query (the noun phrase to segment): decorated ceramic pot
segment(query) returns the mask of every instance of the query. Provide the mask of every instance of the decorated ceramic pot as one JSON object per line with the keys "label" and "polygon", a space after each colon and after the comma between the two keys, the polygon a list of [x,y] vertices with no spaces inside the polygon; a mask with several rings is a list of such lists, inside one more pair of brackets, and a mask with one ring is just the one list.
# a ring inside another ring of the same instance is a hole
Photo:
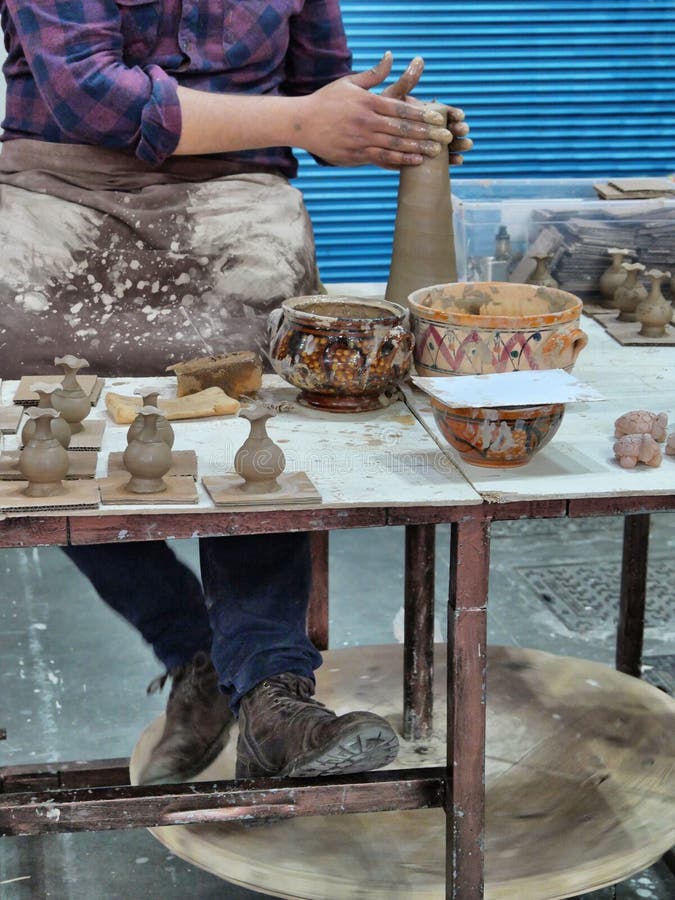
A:
{"label": "decorated ceramic pot", "polygon": [[579,326],[583,301],[570,293],[549,287],[496,282],[440,284],[420,289],[409,295],[411,325],[415,338],[415,363],[418,374],[424,376],[471,375],[512,371],[562,368],[570,372],[579,354],[589,340]]}
{"label": "decorated ceramic pot", "polygon": [[558,430],[564,415],[565,404],[555,404],[519,407],[485,408],[452,408],[431,397],[432,408],[437,425],[448,443],[457,450],[465,461],[475,465],[487,467],[515,467],[527,463],[533,455],[550,441]]}
{"label": "decorated ceramic pot", "polygon": [[342,412],[359,412],[388,405],[397,385],[409,371],[414,343],[412,334],[405,326],[407,314],[403,307],[387,301],[319,295],[290,298],[269,316],[270,358],[275,371],[293,385],[301,389],[299,402],[311,407]]}

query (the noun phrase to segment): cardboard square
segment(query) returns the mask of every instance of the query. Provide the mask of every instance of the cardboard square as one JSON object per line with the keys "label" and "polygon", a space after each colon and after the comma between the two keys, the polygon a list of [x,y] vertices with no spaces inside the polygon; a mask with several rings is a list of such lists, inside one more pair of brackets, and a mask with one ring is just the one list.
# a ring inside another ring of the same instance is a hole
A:
{"label": "cardboard square", "polygon": [[[63,379],[63,374],[52,374],[50,375],[37,375],[33,376],[27,375],[22,376],[13,399],[14,403],[26,406],[35,405],[39,402],[39,396],[30,389],[30,385],[37,382],[41,382],[49,384],[60,384]],[[77,380],[85,393],[89,396],[90,401],[94,406],[96,401],[91,399],[98,387],[98,392],[97,399],[100,394],[103,384],[99,387],[96,383],[100,380],[94,375],[77,375]]]}
{"label": "cardboard square", "polygon": [[280,490],[264,494],[245,493],[241,488],[245,481],[237,474],[233,472],[220,476],[206,476],[201,479],[215,506],[258,508],[256,507],[284,507],[288,505],[320,505],[322,501],[321,495],[305,472],[283,472],[278,479]]}
{"label": "cardboard square", "polygon": [[0,407],[0,432],[4,434],[15,434],[18,430],[23,414],[23,407],[14,405],[9,407]]}
{"label": "cardboard square", "polygon": [[100,451],[102,444],[102,439],[106,424],[105,420],[101,419],[86,419],[82,422],[83,428],[82,432],[72,435],[69,447],[69,451]]}
{"label": "cardboard square", "polygon": [[164,480],[167,485],[167,490],[159,493],[147,494],[139,494],[126,490],[125,486],[128,482],[130,477],[128,472],[119,473],[97,481],[100,492],[101,502],[105,505],[115,505],[130,504],[147,506],[152,505],[194,504],[199,501],[195,480],[190,476],[165,476]]}
{"label": "cardboard square", "polygon": [[597,319],[612,337],[622,345],[631,346],[641,345],[646,346],[670,345],[675,347],[675,327],[671,324],[666,326],[666,334],[662,337],[653,337],[641,336],[639,332],[642,326],[640,322],[622,322],[617,319],[605,319]]}
{"label": "cardboard square", "polygon": [[[74,480],[95,478],[98,456],[95,451],[73,451],[68,450],[69,470],[65,480]],[[20,450],[6,452],[0,456],[0,480],[26,480],[19,468]]]}
{"label": "cardboard square", "polygon": [[[196,480],[198,476],[198,463],[196,451],[172,451],[173,464],[165,477],[180,476],[189,476]],[[109,454],[108,461],[108,476],[126,472],[122,459],[123,457],[123,452],[114,452]]]}
{"label": "cardboard square", "polygon": [[0,510],[9,513],[36,513],[49,511],[99,508],[99,495],[95,482],[91,480],[83,480],[65,481],[63,493],[50,497],[33,498],[25,496],[22,492],[29,482],[23,481],[9,481],[0,483]]}

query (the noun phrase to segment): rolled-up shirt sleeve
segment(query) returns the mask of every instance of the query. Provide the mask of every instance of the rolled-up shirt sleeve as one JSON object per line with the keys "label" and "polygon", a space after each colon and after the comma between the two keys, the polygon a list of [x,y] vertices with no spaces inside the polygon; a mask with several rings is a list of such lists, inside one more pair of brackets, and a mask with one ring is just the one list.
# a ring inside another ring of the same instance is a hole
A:
{"label": "rolled-up shirt sleeve", "polygon": [[150,165],[157,166],[175,151],[181,133],[181,114],[176,81],[157,65],[128,66],[124,63],[120,13],[114,0],[5,0],[41,96],[61,130],[75,142],[131,151]]}

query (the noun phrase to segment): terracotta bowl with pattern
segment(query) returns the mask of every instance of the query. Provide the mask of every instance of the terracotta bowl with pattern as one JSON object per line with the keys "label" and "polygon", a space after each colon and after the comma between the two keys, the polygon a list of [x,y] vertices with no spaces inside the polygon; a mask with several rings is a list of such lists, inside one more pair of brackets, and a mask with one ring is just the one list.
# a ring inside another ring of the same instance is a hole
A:
{"label": "terracotta bowl with pattern", "polygon": [[417,290],[409,296],[411,327],[415,337],[415,365],[419,376],[488,374],[518,370],[557,369],[571,370],[588,339],[579,326],[583,301],[568,292],[541,286],[494,282],[439,284]]}
{"label": "terracotta bowl with pattern", "polygon": [[519,407],[485,408],[452,408],[431,397],[432,408],[435,420],[443,436],[465,461],[477,466],[492,467],[514,467],[524,465],[553,438],[563,420],[565,404],[555,404]]}
{"label": "terracotta bowl with pattern", "polygon": [[274,371],[300,390],[299,402],[309,407],[340,412],[359,412],[388,406],[399,382],[407,375],[411,365],[414,339],[407,327],[407,310],[392,302],[348,297],[329,297],[325,295],[310,295],[288,299],[269,316],[270,358]]}

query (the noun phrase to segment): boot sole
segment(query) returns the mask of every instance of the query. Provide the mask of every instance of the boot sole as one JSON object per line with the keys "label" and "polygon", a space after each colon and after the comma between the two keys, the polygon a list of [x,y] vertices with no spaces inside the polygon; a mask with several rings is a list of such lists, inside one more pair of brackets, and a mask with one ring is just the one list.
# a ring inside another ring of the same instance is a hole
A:
{"label": "boot sole", "polygon": [[396,758],[399,748],[399,743],[395,732],[384,723],[369,723],[355,723],[349,731],[340,735],[334,744],[295,760],[279,774],[283,776],[296,777],[313,777],[364,772],[380,768],[390,763]]}

